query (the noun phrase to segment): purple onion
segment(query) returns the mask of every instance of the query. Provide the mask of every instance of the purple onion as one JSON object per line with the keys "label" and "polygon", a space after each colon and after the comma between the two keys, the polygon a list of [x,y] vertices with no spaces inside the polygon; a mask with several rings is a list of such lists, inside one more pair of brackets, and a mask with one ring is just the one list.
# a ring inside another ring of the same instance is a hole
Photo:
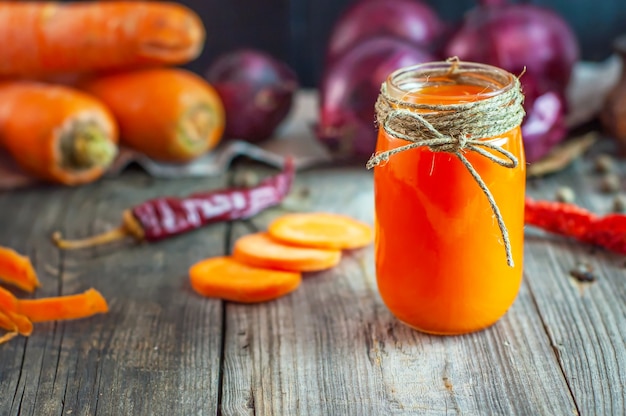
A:
{"label": "purple onion", "polygon": [[579,58],[579,46],[576,36],[563,18],[551,10],[531,4],[507,4],[505,0],[482,0],[480,5],[467,13],[462,24],[449,40],[444,48],[445,56],[456,56],[463,60],[485,63],[500,67],[516,75],[520,75],[525,97],[524,105],[527,115],[523,123],[524,141],[528,160],[532,162],[542,157],[556,144],[566,137],[567,131],[563,121],[566,110],[564,96],[574,65]]}
{"label": "purple onion", "polygon": [[206,73],[206,79],[217,91],[224,104],[226,115],[225,137],[245,140],[251,142],[257,142],[270,137],[277,127],[285,118],[291,108],[294,94],[298,88],[299,83],[295,72],[286,64],[263,52],[249,49],[240,49],[220,56],[211,64]]}
{"label": "purple onion", "polygon": [[394,37],[430,49],[442,33],[444,29],[444,25],[435,12],[426,4],[418,0],[362,0],[354,3],[345,10],[333,27],[327,49],[327,63],[331,63],[363,40],[381,36]]}
{"label": "purple onion", "polygon": [[363,158],[368,157],[374,152],[377,134],[374,107],[381,85],[390,73],[399,68],[435,60],[434,56],[427,51],[417,46],[395,38],[379,37],[362,41],[327,67],[323,75],[320,91],[320,104],[319,123],[316,128],[317,137],[338,156]]}

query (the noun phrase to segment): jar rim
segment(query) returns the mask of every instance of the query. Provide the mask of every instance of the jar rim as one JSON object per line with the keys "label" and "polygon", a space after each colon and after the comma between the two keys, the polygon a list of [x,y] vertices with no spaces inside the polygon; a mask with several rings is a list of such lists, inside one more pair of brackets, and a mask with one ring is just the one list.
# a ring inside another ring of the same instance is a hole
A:
{"label": "jar rim", "polygon": [[[475,100],[486,99],[505,92],[514,87],[515,75],[501,68],[491,65],[481,63],[465,61],[435,61],[399,68],[387,76],[386,83],[388,93],[395,98],[402,99],[409,94],[413,97],[427,98],[440,97],[438,94],[421,93],[420,89],[430,86],[441,85],[445,79],[452,81],[450,74],[454,69],[454,77],[462,76],[465,80],[469,80],[476,85],[483,85],[489,89],[474,95],[469,94]],[[468,95],[446,96],[446,101],[459,101],[468,98]]]}

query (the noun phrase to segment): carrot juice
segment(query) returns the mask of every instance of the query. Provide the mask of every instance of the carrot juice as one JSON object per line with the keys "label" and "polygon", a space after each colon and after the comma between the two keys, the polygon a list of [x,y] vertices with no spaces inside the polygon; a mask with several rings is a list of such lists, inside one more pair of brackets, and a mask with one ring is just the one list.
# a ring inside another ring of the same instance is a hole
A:
{"label": "carrot juice", "polygon": [[[455,152],[438,151],[426,146],[412,148],[395,153],[374,168],[376,220],[375,256],[378,288],[386,305],[397,318],[411,327],[427,333],[449,335],[471,332],[490,326],[503,316],[515,300],[522,280],[525,172],[524,152],[519,124],[493,137],[480,137],[480,141],[492,146],[485,151],[493,155],[499,147],[514,156],[517,163],[515,167],[501,166],[479,152],[466,148],[458,150],[479,176],[493,198],[507,234],[499,227],[494,208],[467,166]],[[471,103],[492,98],[507,90],[516,79],[505,71],[480,64],[460,63],[458,69],[464,76],[450,76],[445,70],[446,63],[420,65],[396,71],[386,81],[388,94],[395,98],[393,108],[402,107],[403,103],[431,104],[437,106],[437,110],[453,114],[458,104]],[[380,124],[376,153],[388,151],[407,144],[405,140],[390,135]],[[508,253],[512,261],[508,264],[503,241],[505,234],[509,243]],[[497,111],[490,116],[497,124],[500,116]],[[476,123],[485,123],[478,117]],[[474,74],[473,67],[481,70]]]}

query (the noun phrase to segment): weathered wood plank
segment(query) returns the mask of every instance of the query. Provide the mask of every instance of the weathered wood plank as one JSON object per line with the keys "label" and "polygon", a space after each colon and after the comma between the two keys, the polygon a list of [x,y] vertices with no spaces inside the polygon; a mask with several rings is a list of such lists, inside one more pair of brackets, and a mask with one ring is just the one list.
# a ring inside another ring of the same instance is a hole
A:
{"label": "weathered wood plank", "polygon": [[[183,408],[187,414],[216,414],[221,344],[222,306],[220,301],[202,298],[193,293],[188,283],[187,270],[192,263],[206,256],[221,254],[224,249],[223,238],[225,225],[221,224],[161,243],[137,245],[129,241],[102,248],[60,253],[48,242],[49,232],[58,227],[69,237],[83,237],[114,227],[119,223],[122,210],[151,197],[167,194],[183,195],[189,192],[224,186],[224,178],[198,180],[164,181],[153,180],[138,172],[130,172],[121,180],[109,180],[73,190],[25,191],[18,195],[3,195],[5,200],[18,204],[18,209],[3,218],[8,228],[2,231],[3,236],[30,230],[28,222],[37,219],[32,227],[32,238],[16,240],[35,242],[38,272],[44,273],[47,264],[57,262],[57,271],[51,269],[43,281],[44,289],[35,294],[71,294],[95,286],[109,302],[110,313],[83,320],[37,325],[33,334],[28,340],[19,339],[0,351],[0,385],[4,394],[0,401],[0,409],[11,409],[9,414],[147,414],[175,414]],[[46,215],[39,219],[34,205]]]}
{"label": "weathered wood plank", "polygon": [[[438,337],[421,334],[399,323],[386,308],[377,294],[373,261],[373,247],[346,254],[339,267],[326,272],[307,275],[301,287],[290,295],[269,303],[257,305],[227,305],[222,414],[373,414],[573,414],[576,408],[527,286],[523,286],[515,305],[497,325],[479,333],[456,337]],[[305,210],[328,210],[349,214],[368,222],[373,223],[373,197],[371,176],[360,167],[302,172],[291,197],[285,203],[286,209]],[[273,210],[256,219],[256,225],[262,228],[279,212]],[[249,231],[242,227],[235,230],[237,235]]]}
{"label": "weathered wood plank", "polygon": [[[527,239],[526,276],[550,339],[570,388],[576,400],[579,414],[622,414],[626,408],[626,311],[625,258],[584,245],[536,232],[530,232]],[[590,157],[576,163],[566,171],[560,173],[531,187],[530,192],[533,196],[552,199],[558,186],[569,186],[577,192],[577,202],[598,213],[604,213],[610,211],[613,195],[600,193],[598,185],[602,175],[593,172]],[[598,280],[592,283],[580,283],[569,274],[579,264],[586,264],[591,267]],[[621,162],[618,167],[623,178],[625,164]]]}

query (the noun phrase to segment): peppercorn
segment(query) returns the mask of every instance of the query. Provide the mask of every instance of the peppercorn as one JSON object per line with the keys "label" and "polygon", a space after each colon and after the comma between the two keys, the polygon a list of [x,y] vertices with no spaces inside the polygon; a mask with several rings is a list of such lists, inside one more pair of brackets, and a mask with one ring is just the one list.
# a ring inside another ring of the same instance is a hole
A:
{"label": "peppercorn", "polygon": [[575,193],[573,189],[569,187],[564,186],[557,189],[556,194],[555,196],[557,201],[561,202],[570,203],[574,202],[575,198]]}
{"label": "peppercorn", "polygon": [[586,263],[578,263],[575,268],[570,271],[570,275],[580,282],[593,282],[597,279],[593,271],[593,267]]}
{"label": "peppercorn", "polygon": [[613,211],[616,212],[625,212],[626,210],[626,195],[621,193],[617,195],[616,195],[613,202]]}
{"label": "peppercorn", "polygon": [[606,173],[613,172],[615,166],[613,158],[607,154],[602,154],[597,156],[594,162],[594,167],[596,172],[601,173]]}
{"label": "peppercorn", "polygon": [[613,173],[606,173],[602,178],[600,182],[600,190],[605,193],[614,193],[620,190],[621,182],[619,176]]}

